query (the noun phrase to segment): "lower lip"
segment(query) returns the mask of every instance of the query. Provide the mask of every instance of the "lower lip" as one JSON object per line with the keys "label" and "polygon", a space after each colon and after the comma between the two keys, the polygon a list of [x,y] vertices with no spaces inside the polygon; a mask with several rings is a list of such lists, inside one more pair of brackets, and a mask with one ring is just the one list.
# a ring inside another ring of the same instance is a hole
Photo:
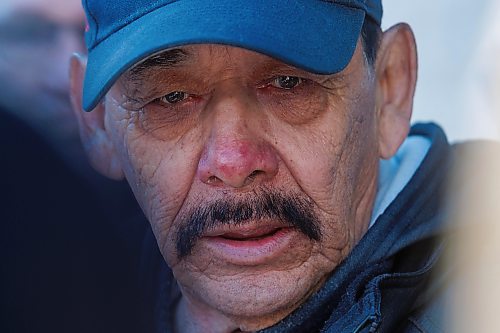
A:
{"label": "lower lip", "polygon": [[281,228],[271,235],[257,239],[241,240],[230,239],[219,236],[211,237],[206,237],[202,239],[205,244],[210,250],[216,256],[224,259],[232,264],[250,266],[261,265],[267,263],[280,256],[285,251],[290,248],[294,238],[298,236],[298,231],[292,228]]}

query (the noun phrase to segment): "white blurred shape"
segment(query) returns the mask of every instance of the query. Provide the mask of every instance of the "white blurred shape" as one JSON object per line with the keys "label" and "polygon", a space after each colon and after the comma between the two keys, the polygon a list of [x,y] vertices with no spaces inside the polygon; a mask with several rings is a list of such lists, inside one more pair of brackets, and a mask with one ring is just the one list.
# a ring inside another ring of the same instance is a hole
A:
{"label": "white blurred shape", "polygon": [[[445,0],[419,2],[406,0],[385,0],[384,5],[385,13],[383,27],[387,28],[398,22],[408,22],[414,29],[418,43],[420,68],[413,121],[434,121],[442,125],[452,141],[476,138],[500,138],[495,116],[498,109],[498,100],[496,106],[492,95],[485,92],[492,89],[491,82],[496,80],[485,78],[493,75],[488,64],[495,64],[495,59],[499,57],[499,23],[500,17],[498,2],[491,0],[459,1]],[[491,44],[496,44],[496,54],[490,51]]]}

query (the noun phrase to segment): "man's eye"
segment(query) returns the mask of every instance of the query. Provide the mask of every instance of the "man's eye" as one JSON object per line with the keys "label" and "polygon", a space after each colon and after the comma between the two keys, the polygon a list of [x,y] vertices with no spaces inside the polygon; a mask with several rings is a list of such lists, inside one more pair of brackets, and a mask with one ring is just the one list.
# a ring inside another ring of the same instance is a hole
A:
{"label": "man's eye", "polygon": [[271,83],[271,85],[277,88],[289,90],[294,88],[301,84],[303,81],[303,79],[298,77],[292,76],[279,76],[274,79]]}
{"label": "man's eye", "polygon": [[181,91],[174,91],[164,96],[159,99],[160,101],[169,104],[175,104],[180,102],[188,98],[189,96],[190,95],[186,93]]}

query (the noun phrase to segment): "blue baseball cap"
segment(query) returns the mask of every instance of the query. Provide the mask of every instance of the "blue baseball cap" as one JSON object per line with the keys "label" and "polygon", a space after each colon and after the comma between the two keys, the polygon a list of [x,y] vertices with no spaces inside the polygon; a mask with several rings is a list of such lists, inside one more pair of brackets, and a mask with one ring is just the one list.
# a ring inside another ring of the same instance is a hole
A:
{"label": "blue baseball cap", "polygon": [[235,46],[259,52],[308,71],[319,74],[334,74],[344,69],[353,56],[365,17],[369,17],[380,26],[382,16],[381,0],[151,0],[82,0],[88,22],[85,38],[88,51],[88,60],[83,92],[83,107],[87,112],[93,109],[122,74],[139,62],[162,50],[193,44],[221,44]]}

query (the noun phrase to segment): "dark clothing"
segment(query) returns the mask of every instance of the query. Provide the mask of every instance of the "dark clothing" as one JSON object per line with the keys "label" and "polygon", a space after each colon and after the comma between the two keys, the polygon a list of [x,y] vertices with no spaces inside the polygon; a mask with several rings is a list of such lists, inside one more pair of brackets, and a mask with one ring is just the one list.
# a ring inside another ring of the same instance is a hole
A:
{"label": "dark clothing", "polygon": [[[450,154],[450,147],[442,130],[433,125],[418,125],[413,127],[410,135],[421,135],[432,139],[432,145],[424,160],[408,184],[367,233],[342,264],[338,267],[322,289],[298,310],[282,322],[265,332],[399,332],[412,331],[418,312],[432,301],[427,298],[431,274],[435,269],[443,250],[443,241],[439,238],[443,230],[443,214],[442,210],[445,182],[449,169],[447,162]],[[431,295],[436,295],[439,290],[435,290]]]}
{"label": "dark clothing", "polygon": [[[138,324],[138,292],[136,275],[139,249],[142,237],[135,239],[136,235],[142,235],[146,227],[145,220],[141,220],[141,213],[126,183],[113,182],[95,174],[95,182],[102,185],[99,190],[71,170],[45,141],[24,123],[0,110],[0,184],[1,188],[0,225],[0,332],[9,333],[58,332],[62,333],[115,332],[142,332]],[[139,221],[131,220],[134,215],[138,216]]]}
{"label": "dark clothing", "polygon": [[[433,143],[424,160],[409,182],[366,234],[345,260],[334,271],[323,287],[294,312],[278,324],[261,332],[265,333],[300,332],[439,332],[433,317],[439,318],[437,300],[443,285],[431,279],[431,274],[436,274],[446,242],[441,238],[444,227],[443,197],[451,153],[451,149],[442,130],[433,124],[414,126],[410,135],[426,136]],[[149,233],[144,241],[143,270],[143,282],[149,288],[145,293],[146,301],[153,305],[146,320],[155,326],[147,328],[154,332],[161,333],[173,332],[171,325],[174,307],[180,295],[171,293],[175,285],[172,275],[159,253],[153,236]]]}

